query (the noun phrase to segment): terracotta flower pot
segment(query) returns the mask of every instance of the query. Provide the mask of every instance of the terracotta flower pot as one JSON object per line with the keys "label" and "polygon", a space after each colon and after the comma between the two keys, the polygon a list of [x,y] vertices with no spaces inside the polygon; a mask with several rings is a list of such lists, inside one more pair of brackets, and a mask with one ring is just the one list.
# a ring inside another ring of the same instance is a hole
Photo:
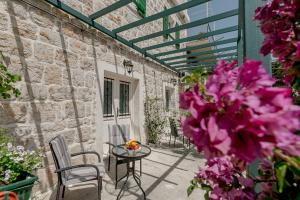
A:
{"label": "terracotta flower pot", "polygon": [[18,200],[16,193],[12,192],[0,192],[0,200],[6,200],[4,199],[11,200]]}

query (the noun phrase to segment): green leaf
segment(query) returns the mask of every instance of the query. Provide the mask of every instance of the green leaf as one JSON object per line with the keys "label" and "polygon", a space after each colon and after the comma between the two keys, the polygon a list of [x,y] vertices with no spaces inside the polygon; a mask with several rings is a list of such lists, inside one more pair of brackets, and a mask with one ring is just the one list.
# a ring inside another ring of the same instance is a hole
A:
{"label": "green leaf", "polygon": [[187,192],[188,198],[196,188],[196,186],[194,185],[190,185],[187,190]]}
{"label": "green leaf", "polygon": [[281,162],[277,164],[275,164],[275,168],[277,180],[278,186],[278,192],[280,193],[284,192],[283,191],[285,180],[286,173],[287,171],[287,167],[288,167],[286,163],[285,162]]}
{"label": "green leaf", "polygon": [[207,191],[204,196],[205,200],[209,200],[210,199],[209,196],[209,192]]}
{"label": "green leaf", "polygon": [[201,185],[201,189],[207,191],[211,191],[212,190],[211,186],[203,183]]}

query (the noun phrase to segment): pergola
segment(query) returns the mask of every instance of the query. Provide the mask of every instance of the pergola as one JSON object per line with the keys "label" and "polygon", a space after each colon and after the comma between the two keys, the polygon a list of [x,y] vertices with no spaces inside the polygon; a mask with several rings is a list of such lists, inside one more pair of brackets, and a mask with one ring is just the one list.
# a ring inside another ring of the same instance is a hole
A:
{"label": "pergola", "polygon": [[[259,32],[257,27],[249,22],[252,22],[252,14],[249,10],[256,8],[260,4],[258,0],[250,0],[252,1],[239,0],[239,8],[235,9],[212,16],[194,21],[164,30],[142,36],[129,40],[121,36],[120,33],[157,20],[162,19],[167,16],[178,13],[187,9],[209,2],[211,0],[191,0],[181,4],[133,22],[114,29],[110,30],[97,22],[95,20],[135,1],[136,0],[119,0],[111,5],[88,16],[85,15],[59,0],[45,0],[49,3],[96,29],[147,57],[176,72],[187,71],[192,70],[198,67],[212,67],[219,58],[230,60],[237,59],[241,62],[245,56],[258,59],[259,55],[252,56],[254,48],[258,49],[257,45],[253,48],[253,44],[246,39],[246,34],[258,40],[256,43],[260,43],[259,38]],[[228,27],[211,31],[204,34],[192,36],[188,36],[184,38],[176,39],[145,47],[140,47],[137,43],[152,39],[158,37],[163,37],[164,35],[211,23],[216,21],[228,18],[234,16],[238,16],[238,24]],[[156,53],[149,53],[153,50],[173,45],[195,41],[231,32],[237,32],[237,37],[215,41],[199,45],[189,46],[182,48]],[[211,48],[207,50],[208,47],[214,47],[222,45],[221,48]],[[211,63],[209,60],[215,60]],[[246,52],[249,48],[249,53]],[[247,48],[247,41],[249,44]]]}

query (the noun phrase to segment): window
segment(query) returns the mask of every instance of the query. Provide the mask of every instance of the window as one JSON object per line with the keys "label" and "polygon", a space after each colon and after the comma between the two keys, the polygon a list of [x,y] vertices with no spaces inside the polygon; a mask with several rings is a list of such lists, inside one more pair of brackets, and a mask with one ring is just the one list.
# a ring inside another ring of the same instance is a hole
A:
{"label": "window", "polygon": [[[176,41],[177,40],[180,39],[180,31],[176,31],[175,36]],[[178,43],[174,46],[176,46],[176,49],[180,49],[180,43]],[[176,23],[176,27],[180,26],[178,25],[180,24]]]}
{"label": "window", "polygon": [[129,92],[130,84],[126,82],[120,82],[120,91],[119,108],[119,115],[122,116],[126,115],[130,115],[129,108],[129,98],[130,100]]}
{"label": "window", "polygon": [[137,0],[133,1],[135,2],[137,9],[138,12],[140,16],[145,17],[146,17],[146,0]]}
{"label": "window", "polygon": [[113,80],[111,79],[105,78],[104,81],[104,106],[103,113],[104,117],[109,117],[113,116],[112,111],[112,107],[113,95],[112,97],[113,89]]}
{"label": "window", "polygon": [[170,107],[171,93],[172,92],[168,89],[166,89],[165,92],[166,108],[166,111],[169,111]]}
{"label": "window", "polygon": [[[169,16],[164,16],[163,19],[163,29],[164,31],[169,29]],[[168,39],[169,35],[170,34],[165,34],[164,37],[166,39]],[[165,7],[164,9],[166,10],[168,8]]]}

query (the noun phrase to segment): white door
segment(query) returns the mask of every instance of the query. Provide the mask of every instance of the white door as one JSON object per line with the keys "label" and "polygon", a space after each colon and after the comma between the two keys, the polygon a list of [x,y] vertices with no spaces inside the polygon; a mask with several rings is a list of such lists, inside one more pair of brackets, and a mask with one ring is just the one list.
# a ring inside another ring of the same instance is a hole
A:
{"label": "white door", "polygon": [[[133,109],[132,105],[133,100],[132,83],[128,78],[120,76],[115,76],[112,74],[108,74],[104,79],[103,101],[103,105],[104,129],[106,133],[104,133],[104,142],[110,142],[116,144],[124,143],[124,140],[133,138],[132,127],[132,117]],[[106,149],[108,147],[103,147]]]}

